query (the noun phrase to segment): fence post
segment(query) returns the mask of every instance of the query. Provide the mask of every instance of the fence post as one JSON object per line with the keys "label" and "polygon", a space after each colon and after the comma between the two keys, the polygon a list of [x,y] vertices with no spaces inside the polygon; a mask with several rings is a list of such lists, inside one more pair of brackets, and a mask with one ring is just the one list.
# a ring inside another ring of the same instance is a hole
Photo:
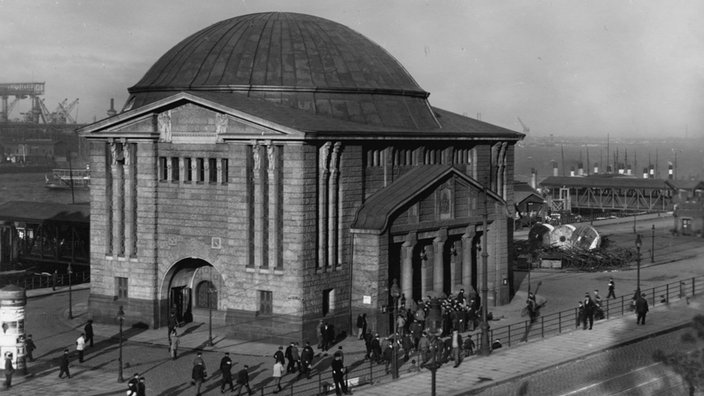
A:
{"label": "fence post", "polygon": [[655,306],[656,302],[655,304],[656,299],[655,297],[656,291],[655,293],[655,288],[653,288],[651,293],[652,295],[652,305]]}
{"label": "fence post", "polygon": [[545,317],[541,316],[541,338],[545,338],[544,329],[544,318]]}
{"label": "fence post", "polygon": [[606,304],[606,318],[608,321],[610,314],[610,302],[608,298],[607,297]]}
{"label": "fence post", "polygon": [[509,324],[508,327],[508,347],[512,346],[511,345],[511,324]]}
{"label": "fence post", "polygon": [[669,282],[666,286],[666,303],[669,303],[670,296],[669,289]]}
{"label": "fence post", "polygon": [[561,311],[559,311],[558,314],[558,333],[561,333]]}
{"label": "fence post", "polygon": [[695,281],[695,277],[693,277],[692,280],[692,296],[694,297],[696,294]]}
{"label": "fence post", "polygon": [[624,306],[624,295],[622,295],[621,300],[621,316],[624,316],[625,315]]}
{"label": "fence post", "polygon": [[321,376],[322,374],[319,370],[318,375],[318,391],[320,395],[322,395],[324,394],[322,390],[322,383]]}

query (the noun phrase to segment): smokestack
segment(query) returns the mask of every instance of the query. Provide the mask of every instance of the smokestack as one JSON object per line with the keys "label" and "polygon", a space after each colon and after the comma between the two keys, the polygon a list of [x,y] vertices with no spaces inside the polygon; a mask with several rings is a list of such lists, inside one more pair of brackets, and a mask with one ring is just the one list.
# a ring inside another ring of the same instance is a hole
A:
{"label": "smokestack", "polygon": [[116,115],[116,111],[114,108],[114,98],[111,98],[110,101],[110,108],[107,112],[107,114],[110,118],[111,117],[115,115]]}
{"label": "smokestack", "polygon": [[654,178],[655,177],[655,173],[654,166],[652,165],[650,165],[650,169],[649,172],[650,178]]}
{"label": "smokestack", "polygon": [[556,162],[553,162],[553,176],[557,177],[558,175],[558,167]]}
{"label": "smokestack", "polygon": [[626,174],[630,176],[631,174],[632,176],[632,169],[630,164],[628,164],[626,170]]}
{"label": "smokestack", "polygon": [[673,180],[674,175],[673,174],[673,163],[670,161],[668,161],[668,180]]}
{"label": "smokestack", "polygon": [[618,173],[619,175],[623,175],[624,173],[624,167],[623,163],[619,163],[618,166]]}
{"label": "smokestack", "polygon": [[580,176],[584,176],[584,167],[582,162],[579,162],[578,165],[578,175]]}
{"label": "smokestack", "polygon": [[594,164],[594,174],[598,174],[599,172],[599,165],[596,161]]}
{"label": "smokestack", "polygon": [[644,168],[643,171],[643,178],[646,179],[648,178],[648,168]]}
{"label": "smokestack", "polygon": [[570,176],[573,177],[575,176],[575,167],[573,166],[571,167]]}
{"label": "smokestack", "polygon": [[607,165],[606,172],[607,174],[611,174],[612,173],[612,169],[611,165]]}
{"label": "smokestack", "polygon": [[535,168],[531,168],[531,177],[530,182],[531,188],[536,189],[537,189],[537,172]]}

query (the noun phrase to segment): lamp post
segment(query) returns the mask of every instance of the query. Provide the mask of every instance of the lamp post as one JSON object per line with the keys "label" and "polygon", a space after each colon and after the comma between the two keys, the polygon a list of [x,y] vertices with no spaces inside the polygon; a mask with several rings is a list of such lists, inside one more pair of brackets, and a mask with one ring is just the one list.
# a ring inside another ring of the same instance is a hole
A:
{"label": "lamp post", "polygon": [[118,366],[119,364],[118,371],[118,382],[120,383],[124,382],[123,373],[122,353],[123,331],[123,325],[125,314],[123,310],[123,306],[120,306],[117,314],[117,318],[119,321],[119,351]]}
{"label": "lamp post", "polygon": [[640,296],[640,270],[641,260],[640,251],[642,243],[641,237],[638,233],[635,242],[637,251],[637,255],[636,259],[637,263],[637,287],[636,292],[637,296]]}
{"label": "lamp post", "polygon": [[[394,331],[393,344],[397,344],[398,328],[398,302],[401,292],[396,279],[394,279],[392,285],[390,289],[390,293],[393,301],[393,305]],[[392,379],[399,379],[398,360],[398,345],[393,345],[392,354]]]}
{"label": "lamp post", "polygon": [[654,249],[655,231],[655,225],[653,224],[651,228],[651,263],[654,263]]}
{"label": "lamp post", "polygon": [[68,275],[69,295],[69,304],[68,319],[73,319],[72,310],[72,265],[73,264],[69,263],[68,268]]}
{"label": "lamp post", "polygon": [[431,371],[431,396],[436,396],[436,375],[437,369],[443,364],[436,359],[438,350],[439,337],[442,333],[442,310],[440,301],[435,297],[431,300],[426,323],[427,333],[431,336],[430,351],[432,354],[432,362],[426,365]]}
{"label": "lamp post", "polygon": [[488,250],[487,244],[488,234],[488,204],[487,187],[485,184],[484,189],[484,208],[483,221],[482,250],[482,286],[481,305],[482,309],[481,316],[481,339],[479,353],[482,356],[488,356],[491,352],[489,342],[488,309],[487,298],[488,300]]}

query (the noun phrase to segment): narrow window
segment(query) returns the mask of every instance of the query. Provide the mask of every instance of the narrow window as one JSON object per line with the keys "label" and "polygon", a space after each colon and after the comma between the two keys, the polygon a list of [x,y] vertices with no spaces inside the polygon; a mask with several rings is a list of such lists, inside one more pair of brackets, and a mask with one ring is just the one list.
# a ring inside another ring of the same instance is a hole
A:
{"label": "narrow window", "polygon": [[160,181],[164,181],[168,179],[168,173],[167,158],[165,157],[159,157],[159,179]]}
{"label": "narrow window", "polygon": [[221,168],[222,176],[221,181],[222,179],[222,184],[228,184],[229,178],[229,176],[228,159],[222,159],[221,162]]}
{"label": "narrow window", "polygon": [[128,278],[124,277],[115,277],[115,282],[116,296],[118,300],[123,300],[128,298]]}
{"label": "narrow window", "polygon": [[204,158],[197,158],[196,161],[197,182],[202,183],[205,181],[205,167]]}
{"label": "narrow window", "polygon": [[334,289],[325,289],[327,290],[323,290],[323,292],[322,299],[323,297],[322,306],[322,315],[325,316],[329,313],[331,312],[331,308],[334,307]]}
{"label": "narrow window", "polygon": [[260,308],[259,311],[260,315],[271,315],[273,311],[272,307],[273,305],[272,301],[273,299],[273,292],[269,291],[259,290],[259,304]]}
{"label": "narrow window", "polygon": [[180,178],[179,159],[178,157],[172,157],[171,160],[171,170],[172,176],[171,180],[174,181],[179,181]]}
{"label": "narrow window", "polygon": [[209,180],[208,178],[209,183],[217,183],[217,159],[215,158],[209,158],[208,161],[208,166],[209,170],[208,175]]}
{"label": "narrow window", "polygon": [[192,160],[191,158],[185,158],[184,161],[185,178],[185,182],[189,183],[193,181]]}

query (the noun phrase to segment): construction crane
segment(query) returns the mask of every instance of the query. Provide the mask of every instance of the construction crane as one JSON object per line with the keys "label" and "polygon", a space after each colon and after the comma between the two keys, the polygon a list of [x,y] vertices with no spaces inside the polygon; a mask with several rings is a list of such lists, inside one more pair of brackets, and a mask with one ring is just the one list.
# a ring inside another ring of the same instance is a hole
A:
{"label": "construction crane", "polygon": [[527,134],[528,133],[530,132],[530,128],[519,118],[521,117],[517,117],[517,118],[523,129],[523,133]]}
{"label": "construction crane", "polygon": [[[67,99],[58,104],[60,109],[57,113],[59,113],[61,118],[64,120],[64,123],[76,124],[77,120],[77,113],[78,111],[76,107],[78,104],[79,100],[77,97],[74,101],[67,105],[66,106]],[[72,117],[71,113],[75,107],[76,109],[76,116]]]}

